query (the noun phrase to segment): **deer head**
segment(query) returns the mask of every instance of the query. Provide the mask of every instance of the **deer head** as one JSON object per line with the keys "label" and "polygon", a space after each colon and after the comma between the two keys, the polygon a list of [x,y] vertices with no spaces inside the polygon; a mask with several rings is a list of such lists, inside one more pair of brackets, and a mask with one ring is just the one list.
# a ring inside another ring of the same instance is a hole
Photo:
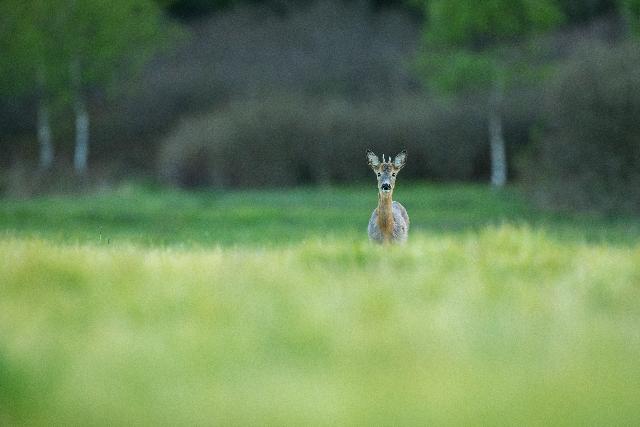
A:
{"label": "deer head", "polygon": [[406,162],[407,154],[406,150],[401,151],[392,161],[391,157],[385,159],[384,153],[382,156],[382,163],[379,159],[377,155],[370,150],[367,150],[366,155],[369,165],[377,176],[378,188],[379,194],[382,196],[391,196],[395,185],[396,178],[398,173],[404,166]]}

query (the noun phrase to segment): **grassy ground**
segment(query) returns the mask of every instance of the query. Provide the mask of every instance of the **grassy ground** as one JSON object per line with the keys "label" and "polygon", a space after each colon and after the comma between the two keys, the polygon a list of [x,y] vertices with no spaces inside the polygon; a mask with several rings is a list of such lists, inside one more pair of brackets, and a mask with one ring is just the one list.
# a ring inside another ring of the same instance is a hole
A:
{"label": "grassy ground", "polygon": [[29,201],[2,201],[0,213],[0,424],[290,425],[365,424],[636,425],[640,423],[640,237],[638,221],[543,215],[530,209],[511,192],[497,193],[474,187],[400,186],[396,197],[406,205],[413,220],[410,244],[389,249],[370,246],[363,232],[376,195],[364,189],[196,194],[157,193],[126,189],[114,194],[81,198],[51,198]]}
{"label": "grassy ground", "polygon": [[[336,237],[353,240],[366,239],[366,228],[370,214],[377,202],[375,187],[334,189],[286,189],[279,191],[209,192],[196,193],[143,191],[135,187],[124,187],[113,193],[80,197],[48,197],[25,201],[0,200],[0,236],[36,236],[64,242],[111,243],[133,242],[152,246],[181,245],[224,245],[276,245],[294,243],[316,237]],[[515,191],[495,192],[485,186],[452,185],[444,186],[413,185],[401,183],[394,196],[408,208],[412,224],[412,235],[457,235],[480,230],[488,225],[513,224],[545,229],[555,238],[573,241],[605,242],[617,244],[633,244],[640,239],[640,220],[545,214],[530,208]]]}

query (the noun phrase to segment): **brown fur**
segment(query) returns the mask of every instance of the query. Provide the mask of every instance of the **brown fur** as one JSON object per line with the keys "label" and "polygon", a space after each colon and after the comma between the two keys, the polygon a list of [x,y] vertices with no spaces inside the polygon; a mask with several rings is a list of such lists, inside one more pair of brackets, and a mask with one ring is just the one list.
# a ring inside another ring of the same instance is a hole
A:
{"label": "brown fur", "polygon": [[382,193],[379,193],[379,203],[377,209],[377,224],[382,233],[384,237],[385,241],[390,241],[392,237],[394,225],[394,221],[392,207],[392,198],[391,194],[387,195],[383,195]]}

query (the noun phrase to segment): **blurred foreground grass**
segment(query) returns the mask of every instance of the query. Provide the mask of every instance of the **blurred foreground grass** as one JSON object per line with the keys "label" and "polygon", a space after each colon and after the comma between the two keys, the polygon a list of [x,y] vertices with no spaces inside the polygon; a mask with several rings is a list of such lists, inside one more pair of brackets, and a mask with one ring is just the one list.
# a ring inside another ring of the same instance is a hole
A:
{"label": "blurred foreground grass", "polygon": [[405,247],[386,250],[362,242],[315,240],[279,248],[155,249],[130,246],[61,245],[42,240],[4,239],[0,247],[0,424],[290,425],[295,424],[349,424],[638,425],[640,415],[640,248],[556,242],[540,231],[504,226],[475,234],[414,239]]}
{"label": "blurred foreground grass", "polygon": [[640,423],[640,250],[637,221],[542,215],[527,208],[514,194],[471,187],[400,186],[397,198],[406,205],[413,219],[411,240],[405,247],[379,248],[367,243],[364,229],[376,195],[361,189],[186,194],[145,192],[132,188],[104,196],[46,198],[30,201],[3,201],[0,214],[0,336],[0,425],[26,424],[119,425],[232,425],[351,424],[636,425]]}

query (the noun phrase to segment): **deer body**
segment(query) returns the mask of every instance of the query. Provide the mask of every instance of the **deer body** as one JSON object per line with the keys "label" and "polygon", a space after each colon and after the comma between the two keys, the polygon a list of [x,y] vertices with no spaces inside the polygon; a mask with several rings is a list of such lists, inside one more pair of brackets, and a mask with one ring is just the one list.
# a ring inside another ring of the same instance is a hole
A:
{"label": "deer body", "polygon": [[[371,216],[368,227],[368,233],[370,240],[380,243],[386,242],[405,242],[408,236],[409,220],[406,210],[400,203],[393,201],[390,206],[379,207],[374,210]],[[381,202],[384,204],[387,202]]]}
{"label": "deer body", "polygon": [[410,221],[406,210],[400,203],[393,201],[392,197],[395,184],[396,175],[406,162],[406,152],[404,151],[397,155],[394,161],[385,162],[384,155],[381,163],[374,153],[368,150],[367,157],[370,166],[374,171],[378,179],[378,206],[373,212],[370,219],[368,227],[368,233],[370,240],[379,243],[402,243],[407,240]]}

